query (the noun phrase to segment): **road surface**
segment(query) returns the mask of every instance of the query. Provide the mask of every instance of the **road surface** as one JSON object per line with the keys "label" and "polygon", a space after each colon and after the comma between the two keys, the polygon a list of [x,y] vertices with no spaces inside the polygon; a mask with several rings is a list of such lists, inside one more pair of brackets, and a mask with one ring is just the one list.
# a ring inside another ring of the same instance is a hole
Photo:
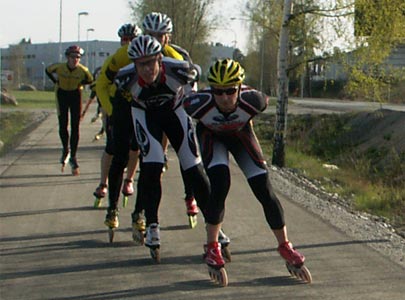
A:
{"label": "road surface", "polygon": [[229,278],[229,286],[221,289],[210,282],[206,267],[202,260],[202,248],[205,238],[205,230],[200,216],[197,228],[189,230],[183,200],[183,190],[177,161],[174,154],[170,152],[170,167],[163,177],[163,197],[160,210],[162,263],[158,265],[153,263],[146,247],[134,245],[131,238],[130,217],[134,203],[134,197],[130,198],[129,206],[120,210],[120,226],[113,244],[108,243],[107,231],[104,225],[105,210],[92,208],[93,200],[92,193],[98,183],[100,158],[103,148],[102,142],[91,142],[100,124],[90,124],[90,112],[82,123],[80,145],[78,155],[81,172],[80,177],[73,177],[69,173],[61,174],[59,165],[60,145],[55,114],[51,114],[25,141],[20,147],[1,159],[0,174],[0,272],[0,299],[42,299],[72,300],[115,299],[177,299],[244,299],[403,299],[405,292],[405,269],[369,247],[369,243],[385,243],[387,240],[370,240],[354,239],[286,197],[280,194],[286,215],[290,239],[306,255],[306,263],[313,276],[313,284],[303,284],[297,279],[290,277],[276,250],[276,243],[264,220],[263,214],[240,171],[236,168],[232,169],[232,186],[228,200],[224,229],[231,238],[232,262],[226,265]]}

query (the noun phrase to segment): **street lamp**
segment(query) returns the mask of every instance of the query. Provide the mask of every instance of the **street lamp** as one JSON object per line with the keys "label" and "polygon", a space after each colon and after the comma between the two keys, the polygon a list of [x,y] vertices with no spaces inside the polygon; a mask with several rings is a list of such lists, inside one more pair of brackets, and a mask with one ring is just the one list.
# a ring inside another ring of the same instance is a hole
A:
{"label": "street lamp", "polygon": [[42,83],[43,89],[45,92],[45,71],[46,67],[44,62],[42,61],[41,63],[43,67],[42,78]]}
{"label": "street lamp", "polygon": [[93,28],[88,28],[86,31],[86,65],[89,69],[89,32],[93,32],[96,30]]}
{"label": "street lamp", "polygon": [[88,12],[84,11],[80,12],[78,14],[78,41],[80,41],[80,17],[83,16],[88,16],[89,14]]}
{"label": "street lamp", "polygon": [[59,61],[62,61],[62,0],[60,0],[59,18]]}

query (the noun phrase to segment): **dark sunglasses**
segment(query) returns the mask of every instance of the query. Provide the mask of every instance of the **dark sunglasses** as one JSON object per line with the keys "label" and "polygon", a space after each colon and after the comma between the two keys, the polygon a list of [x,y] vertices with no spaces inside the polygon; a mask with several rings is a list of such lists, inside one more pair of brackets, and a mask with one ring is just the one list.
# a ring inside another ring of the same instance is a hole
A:
{"label": "dark sunglasses", "polygon": [[212,87],[211,86],[211,90],[213,94],[218,95],[223,95],[225,93],[226,95],[230,95],[234,94],[238,91],[238,87],[233,87],[225,89],[219,89]]}

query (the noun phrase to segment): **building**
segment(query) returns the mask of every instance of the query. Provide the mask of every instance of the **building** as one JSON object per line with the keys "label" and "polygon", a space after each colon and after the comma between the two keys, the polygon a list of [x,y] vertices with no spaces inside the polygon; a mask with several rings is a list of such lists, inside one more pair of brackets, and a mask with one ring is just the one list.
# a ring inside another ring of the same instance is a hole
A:
{"label": "building", "polygon": [[33,44],[29,41],[24,40],[16,45],[11,45],[7,48],[1,48],[1,57],[2,87],[18,87],[22,84],[30,84],[41,90],[46,88],[51,89],[54,84],[49,80],[45,74],[45,67],[51,64],[62,61],[66,61],[64,54],[65,49],[72,45],[78,45],[84,49],[85,53],[80,62],[87,66],[91,72],[103,64],[104,60],[110,55],[114,53],[120,46],[120,41],[101,41],[97,40],[78,42],[48,43]]}
{"label": "building", "polygon": [[[47,43],[33,44],[29,41],[22,40],[18,45],[11,45],[7,48],[1,49],[1,60],[2,86],[13,88],[17,88],[24,84],[32,85],[41,90],[53,88],[53,84],[45,74],[45,68],[50,64],[61,61],[66,61],[64,54],[65,49],[72,45],[78,45],[85,50],[85,55],[81,58],[81,63],[89,68],[91,72],[102,65],[105,59],[116,51],[120,46],[119,42],[91,40],[93,41],[73,42],[53,43]],[[209,50],[210,54],[209,59],[202,67],[204,73],[208,71],[208,67],[219,58],[230,58],[239,59],[242,55],[239,49],[222,45],[219,43],[209,45]]]}

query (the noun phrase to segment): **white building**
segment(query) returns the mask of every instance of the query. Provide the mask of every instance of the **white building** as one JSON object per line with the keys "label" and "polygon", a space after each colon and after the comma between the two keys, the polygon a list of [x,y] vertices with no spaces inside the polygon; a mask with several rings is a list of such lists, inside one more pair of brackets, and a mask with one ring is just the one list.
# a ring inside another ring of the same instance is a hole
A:
{"label": "white building", "polygon": [[[76,42],[50,43],[32,44],[29,42],[23,42],[17,45],[10,45],[9,48],[1,48],[1,68],[2,74],[12,72],[13,76],[12,80],[2,81],[2,86],[13,85],[17,87],[21,84],[29,84],[33,85],[39,89],[43,89],[45,86],[49,88],[53,86],[45,74],[45,67],[53,63],[62,61],[66,61],[64,52],[70,45],[78,45],[84,49],[85,53],[81,60],[82,64],[87,66],[91,72],[103,64],[104,60],[110,55],[114,53],[120,46],[120,42],[116,41],[105,41],[91,40],[93,41]],[[11,78],[2,75],[2,79]]]}

